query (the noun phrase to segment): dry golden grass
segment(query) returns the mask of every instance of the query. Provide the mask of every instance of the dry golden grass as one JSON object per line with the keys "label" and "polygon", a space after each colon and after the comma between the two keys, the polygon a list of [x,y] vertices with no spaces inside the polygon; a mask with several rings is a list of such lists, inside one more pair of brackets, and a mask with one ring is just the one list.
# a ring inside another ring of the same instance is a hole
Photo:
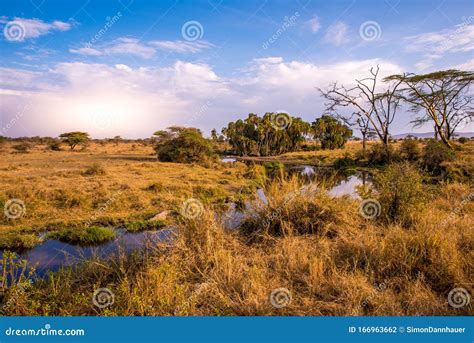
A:
{"label": "dry golden grass", "polygon": [[[154,251],[130,256],[122,255],[107,261],[91,259],[73,269],[65,269],[21,292],[14,285],[3,294],[1,303],[16,305],[3,307],[6,315],[474,315],[473,302],[457,310],[448,304],[447,297],[452,288],[462,287],[473,295],[474,265],[474,209],[472,184],[451,183],[431,185],[429,205],[417,208],[418,214],[403,228],[395,222],[370,221],[359,216],[359,201],[347,197],[332,199],[323,192],[302,192],[300,183],[294,179],[271,184],[265,189],[270,204],[258,206],[254,218],[244,223],[241,230],[226,230],[216,218],[213,203],[222,196],[230,195],[248,182],[243,177],[245,170],[243,165],[229,166],[216,165],[212,168],[156,162],[149,147],[138,147],[130,154],[131,145],[121,144],[117,146],[92,145],[86,152],[43,152],[40,147],[28,154],[13,154],[4,151],[1,166],[1,198],[16,197],[25,200],[28,214],[19,221],[2,221],[2,230],[43,227],[46,223],[80,221],[88,220],[97,210],[92,200],[111,198],[115,192],[122,191],[107,209],[105,216],[121,218],[178,207],[188,197],[200,197],[208,208],[201,217],[193,220],[176,217],[177,238],[173,245],[157,245]],[[114,304],[103,309],[94,306],[91,299],[95,289],[106,286],[116,295]],[[269,299],[273,289],[287,288],[291,295],[291,302],[282,308],[274,307]],[[100,163],[106,173],[84,173],[94,163]],[[468,143],[460,158],[467,159],[473,143]],[[81,206],[66,206],[77,196]],[[61,161],[60,166],[52,166],[56,161]]]}
{"label": "dry golden grass", "polygon": [[[93,143],[84,151],[48,151],[45,146],[37,146],[28,153],[12,153],[11,144],[6,144],[2,147],[0,163],[0,204],[2,208],[0,219],[0,231],[25,230],[37,230],[46,227],[58,228],[80,222],[87,222],[93,219],[99,222],[153,215],[165,210],[176,209],[189,197],[199,198],[205,203],[218,202],[238,191],[247,182],[242,176],[244,169],[240,164],[234,165],[215,164],[208,168],[201,166],[158,162],[151,147],[128,143],[102,145]],[[26,213],[20,218],[12,220],[3,216],[3,204],[10,199],[19,199],[25,203]]]}
{"label": "dry golden grass", "polygon": [[[108,264],[100,261],[87,261],[75,271],[66,270],[55,275],[48,281],[38,283],[16,300],[17,305],[7,312],[12,315],[278,315],[474,315],[473,303],[458,309],[449,306],[447,299],[449,291],[456,287],[463,287],[472,294],[474,271],[473,253],[474,241],[474,203],[464,201],[471,191],[467,185],[457,184],[441,186],[440,193],[409,228],[402,228],[394,224],[382,225],[358,216],[358,202],[347,197],[333,201],[324,194],[312,196],[300,192],[298,182],[292,181],[275,184],[266,190],[269,201],[269,207],[262,206],[258,211],[259,221],[277,221],[287,229],[282,232],[258,231],[259,237],[252,237],[241,232],[225,230],[210,210],[195,220],[181,219],[174,246],[157,246],[154,254],[119,258]],[[317,223],[313,232],[298,232],[292,213],[301,211],[301,205],[322,210],[309,213]],[[92,294],[97,287],[107,287],[116,295],[114,304],[104,309],[95,308],[91,301]],[[275,308],[269,300],[271,292],[279,288],[287,288],[291,294],[291,302],[282,308]],[[296,194],[290,201],[281,194]],[[318,222],[323,212],[326,220]]]}

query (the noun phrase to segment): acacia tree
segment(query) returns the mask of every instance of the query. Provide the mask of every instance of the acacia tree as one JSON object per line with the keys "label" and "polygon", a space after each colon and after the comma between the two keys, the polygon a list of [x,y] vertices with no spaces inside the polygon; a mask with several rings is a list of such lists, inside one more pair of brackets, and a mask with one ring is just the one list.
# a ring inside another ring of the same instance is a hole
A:
{"label": "acacia tree", "polygon": [[412,122],[417,128],[429,122],[433,122],[435,131],[435,136],[440,138],[445,145],[452,148],[451,141],[457,128],[461,123],[474,121],[474,98],[469,89],[474,79],[474,73],[465,71],[455,70],[446,70],[420,75],[416,75],[412,73],[406,73],[399,75],[393,75],[384,79],[387,81],[393,81],[402,82],[404,87],[398,96],[411,106],[411,111],[419,115]]}
{"label": "acacia tree", "polygon": [[[326,90],[318,89],[326,100],[327,111],[336,115],[348,123],[356,123],[366,129],[363,131],[367,134],[372,131],[380,140],[387,151],[390,135],[389,128],[393,121],[401,100],[398,96],[398,90],[402,82],[401,80],[388,80],[382,85],[379,79],[379,65],[375,68],[371,68],[369,77],[355,80],[355,86],[349,87],[335,83]],[[348,115],[340,112],[341,108],[350,108],[353,112]],[[380,87],[384,87],[381,92]]]}
{"label": "acacia tree", "polygon": [[76,132],[72,132],[64,133],[59,136],[62,142],[66,143],[70,148],[70,150],[74,150],[74,148],[78,145],[85,145],[89,140],[89,134],[85,132],[81,132],[77,131]]}

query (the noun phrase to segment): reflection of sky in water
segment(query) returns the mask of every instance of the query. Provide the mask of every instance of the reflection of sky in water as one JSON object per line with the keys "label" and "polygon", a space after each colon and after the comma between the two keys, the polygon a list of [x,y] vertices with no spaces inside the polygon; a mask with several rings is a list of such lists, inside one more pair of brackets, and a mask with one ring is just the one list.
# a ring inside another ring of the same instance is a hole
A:
{"label": "reflection of sky in water", "polygon": [[304,166],[301,171],[301,175],[304,176],[310,176],[315,174],[315,170],[314,167],[308,166]]}
{"label": "reflection of sky in water", "polygon": [[127,253],[143,248],[150,244],[150,246],[159,242],[166,243],[170,243],[173,238],[173,233],[172,229],[164,229],[157,231],[146,231],[134,233],[122,233],[114,240],[100,245],[92,246],[79,246],[70,244],[56,240],[47,240],[43,243],[25,252],[20,254],[20,257],[27,260],[30,266],[35,267],[36,274],[41,277],[45,275],[49,271],[56,271],[61,267],[71,266],[85,259],[93,257],[106,258],[120,251]]}
{"label": "reflection of sky in water", "polygon": [[[363,180],[359,176],[353,175],[351,176],[350,176],[339,184],[330,189],[328,193],[332,196],[337,197],[347,195],[359,199],[361,199],[356,190],[356,186],[363,185]],[[366,181],[366,184],[370,184],[370,183]]]}

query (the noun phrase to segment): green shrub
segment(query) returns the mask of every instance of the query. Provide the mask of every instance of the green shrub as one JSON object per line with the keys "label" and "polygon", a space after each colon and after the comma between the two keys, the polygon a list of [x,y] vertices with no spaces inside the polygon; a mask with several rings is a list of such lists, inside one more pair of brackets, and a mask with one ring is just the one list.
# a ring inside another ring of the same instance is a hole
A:
{"label": "green shrub", "polygon": [[273,162],[268,162],[264,163],[264,167],[266,172],[266,175],[271,178],[282,177],[284,174],[285,168],[284,164],[279,161],[271,161]]}
{"label": "green shrub", "polygon": [[357,165],[357,161],[351,157],[347,154],[345,154],[344,157],[339,158],[334,161],[334,167],[337,169],[344,169],[354,167]]}
{"label": "green shrub", "polygon": [[189,163],[198,162],[205,162],[213,153],[211,142],[203,137],[201,131],[195,128],[171,127],[166,131],[161,131],[154,133],[158,138],[155,146],[155,150],[160,161],[165,162]]}
{"label": "green shrub", "polygon": [[49,142],[48,143],[48,148],[53,151],[60,151],[61,149],[61,143],[59,141],[53,140]]}
{"label": "green shrub", "polygon": [[72,228],[50,233],[46,237],[50,239],[55,239],[66,242],[76,244],[88,244],[101,243],[114,238],[115,236],[115,231],[110,228],[96,227],[92,227],[80,228]]}
{"label": "green shrub", "polygon": [[391,223],[395,222],[403,226],[409,226],[417,215],[421,210],[425,199],[422,181],[422,176],[416,167],[408,162],[400,162],[402,163],[391,164],[382,172],[376,176],[375,183],[378,193],[378,200],[380,204],[380,217],[383,221]]}
{"label": "green shrub", "polygon": [[467,142],[468,142],[468,138],[464,137],[460,137],[458,140],[459,143],[464,144]]}
{"label": "green shrub", "polygon": [[371,165],[384,165],[394,160],[395,158],[395,152],[393,146],[389,144],[386,148],[383,144],[378,143],[371,146],[371,147],[367,154],[368,162]]}
{"label": "green shrub", "polygon": [[160,220],[154,220],[150,221],[138,221],[127,223],[123,227],[129,232],[137,232],[147,230],[155,230],[161,228],[165,226],[164,222]]}
{"label": "green shrub", "polygon": [[446,170],[445,163],[455,160],[455,154],[453,150],[449,149],[446,145],[439,141],[433,140],[429,140],[426,144],[423,150],[422,162],[423,166],[428,172],[439,175],[444,174]]}
{"label": "green shrub", "polygon": [[410,161],[414,161],[418,159],[421,155],[421,151],[420,146],[418,141],[413,139],[404,139],[401,144],[399,152],[401,157]]}
{"label": "green shrub", "polygon": [[333,149],[342,148],[350,137],[352,136],[352,130],[346,125],[335,118],[331,116],[327,115],[323,115],[315,121],[312,125],[314,136],[317,139],[321,142],[321,149]]}
{"label": "green shrub", "polygon": [[41,239],[37,235],[33,234],[23,234],[15,232],[0,232],[0,249],[8,249],[13,250],[28,249],[33,247],[40,243]]}

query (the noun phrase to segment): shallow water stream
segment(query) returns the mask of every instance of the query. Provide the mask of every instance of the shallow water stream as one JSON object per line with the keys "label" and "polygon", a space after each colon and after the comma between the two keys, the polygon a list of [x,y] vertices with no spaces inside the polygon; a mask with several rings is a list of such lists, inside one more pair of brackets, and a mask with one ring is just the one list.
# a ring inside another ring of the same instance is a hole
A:
{"label": "shallow water stream", "polygon": [[[44,277],[48,271],[56,271],[63,267],[73,266],[84,260],[92,257],[107,258],[119,252],[129,253],[151,247],[159,242],[169,242],[173,236],[173,228],[167,228],[155,231],[145,231],[132,233],[119,228],[115,239],[101,244],[91,245],[75,245],[57,240],[47,240],[34,248],[18,253],[19,257],[28,261],[28,266],[35,266],[36,274],[40,277]],[[370,179],[366,173],[359,172],[353,175],[331,178],[331,186],[328,191],[331,196],[337,197],[347,195],[355,198],[359,198],[356,190],[357,186],[370,184]],[[252,205],[246,204],[245,209],[237,208],[236,203],[231,203],[228,210],[220,217],[224,226],[229,229],[237,229],[242,221],[252,213]],[[286,167],[289,173],[295,173],[304,179],[309,184],[324,173],[319,169],[312,166],[299,165]],[[266,205],[268,201],[262,189],[258,189],[255,198],[259,204]],[[0,250],[0,257],[4,254]],[[327,169],[323,172],[327,174]]]}

